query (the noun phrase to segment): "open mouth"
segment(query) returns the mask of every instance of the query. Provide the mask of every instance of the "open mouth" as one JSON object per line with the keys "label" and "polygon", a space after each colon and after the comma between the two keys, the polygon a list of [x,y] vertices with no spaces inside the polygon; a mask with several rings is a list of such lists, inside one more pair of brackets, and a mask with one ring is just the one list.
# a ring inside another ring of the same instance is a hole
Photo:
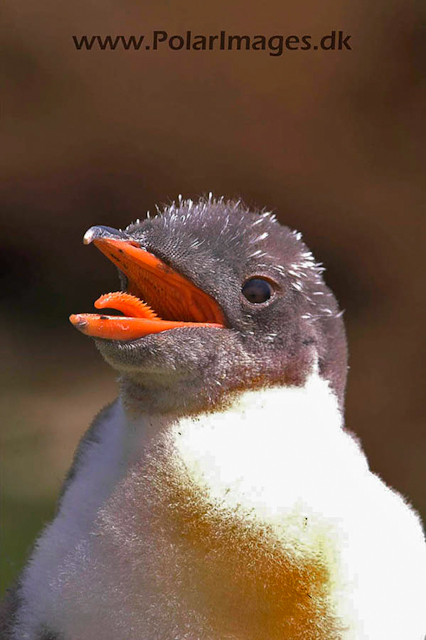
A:
{"label": "open mouth", "polygon": [[84,314],[74,314],[70,316],[71,323],[83,333],[92,337],[125,341],[138,339],[146,335],[183,327],[208,327],[223,328],[225,324],[223,313],[216,301],[153,254],[140,248],[138,243],[127,237],[121,232],[104,227],[93,227],[84,235],[84,244],[94,243],[120,270],[127,277],[127,292],[119,291],[103,295],[93,304],[98,309],[112,309],[120,312],[124,315]]}

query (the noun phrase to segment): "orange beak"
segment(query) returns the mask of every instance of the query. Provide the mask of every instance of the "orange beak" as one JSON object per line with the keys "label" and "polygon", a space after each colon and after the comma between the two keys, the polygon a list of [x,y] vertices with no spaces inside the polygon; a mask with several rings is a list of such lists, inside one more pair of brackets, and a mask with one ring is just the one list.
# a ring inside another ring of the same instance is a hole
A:
{"label": "orange beak", "polygon": [[[111,308],[119,311],[124,315],[75,314],[70,316],[71,323],[84,334],[94,337],[115,340],[134,340],[150,334],[183,327],[209,327],[222,328],[226,325],[223,312],[213,298],[197,287],[189,280],[178,273],[154,255],[140,248],[137,243],[129,239],[120,239],[100,236],[93,238],[94,244],[126,275],[128,282],[128,291],[111,293],[101,296],[95,303],[95,307],[99,309]],[[88,233],[85,237],[86,244],[92,242],[92,234],[87,241]]]}

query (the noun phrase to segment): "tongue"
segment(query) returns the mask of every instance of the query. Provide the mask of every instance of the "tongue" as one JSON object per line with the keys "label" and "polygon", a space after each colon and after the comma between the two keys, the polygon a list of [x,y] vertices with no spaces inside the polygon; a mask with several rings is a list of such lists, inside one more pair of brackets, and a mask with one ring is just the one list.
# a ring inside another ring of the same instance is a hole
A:
{"label": "tongue", "polygon": [[160,320],[157,314],[148,305],[138,298],[128,293],[120,292],[113,292],[101,296],[93,305],[98,309],[106,309],[104,308],[114,309],[122,312],[124,316],[136,318],[143,318],[151,320]]}

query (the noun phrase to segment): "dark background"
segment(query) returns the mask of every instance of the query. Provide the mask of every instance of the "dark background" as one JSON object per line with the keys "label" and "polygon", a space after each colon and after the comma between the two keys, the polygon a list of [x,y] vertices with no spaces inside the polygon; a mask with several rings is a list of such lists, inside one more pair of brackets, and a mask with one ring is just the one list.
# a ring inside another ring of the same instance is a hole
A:
{"label": "dark background", "polygon": [[[194,198],[203,193],[241,197],[249,204],[275,210],[281,221],[301,231],[317,258],[327,266],[326,278],[346,311],[351,366],[347,399],[347,426],[361,437],[373,469],[405,495],[426,517],[423,366],[424,311],[424,244],[420,241],[424,223],[425,48],[425,18],[402,0],[298,2],[216,2],[211,5],[190,1],[140,3],[118,0],[64,3],[44,0],[32,4],[16,0],[4,0],[1,32],[2,108],[0,212],[1,271],[2,427],[2,583],[9,584],[20,567],[37,532],[53,511],[54,500],[78,439],[98,410],[115,396],[114,376],[88,340],[68,325],[68,314],[91,310],[94,298],[116,287],[114,268],[97,252],[80,244],[84,231],[94,223],[120,227],[180,194]],[[148,34],[153,29],[212,34],[224,29],[231,34],[311,34],[315,39],[340,28],[351,35],[352,51],[287,51],[279,58],[265,52],[123,51],[75,51],[71,35]]]}

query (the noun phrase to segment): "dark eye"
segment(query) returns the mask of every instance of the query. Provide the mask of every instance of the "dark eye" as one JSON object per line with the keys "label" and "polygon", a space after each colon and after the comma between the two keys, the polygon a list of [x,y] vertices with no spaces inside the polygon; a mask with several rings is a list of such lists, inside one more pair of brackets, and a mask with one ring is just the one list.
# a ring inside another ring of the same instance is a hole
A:
{"label": "dark eye", "polygon": [[248,301],[255,304],[260,304],[265,302],[272,296],[273,292],[273,288],[267,280],[259,278],[252,278],[245,282],[242,288],[242,292]]}

